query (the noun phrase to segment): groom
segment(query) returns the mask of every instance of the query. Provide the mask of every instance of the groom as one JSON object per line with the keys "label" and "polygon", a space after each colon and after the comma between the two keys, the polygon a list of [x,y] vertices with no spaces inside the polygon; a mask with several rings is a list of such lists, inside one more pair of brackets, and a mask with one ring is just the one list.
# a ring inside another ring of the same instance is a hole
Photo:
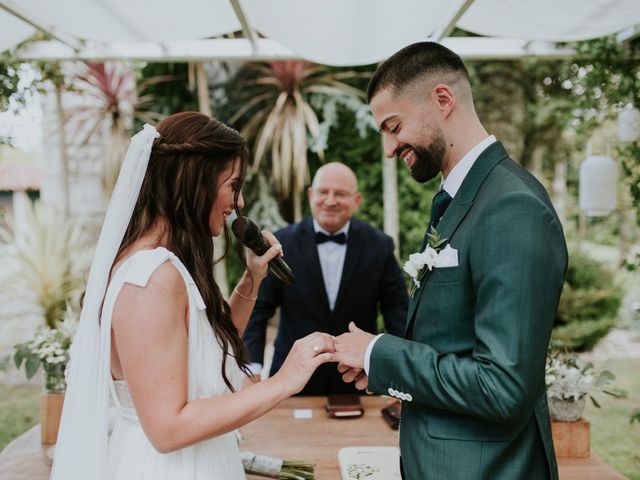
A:
{"label": "groom", "polygon": [[434,198],[429,224],[445,242],[437,248],[441,252],[431,271],[429,265],[411,299],[404,338],[386,334],[375,337],[352,326],[334,342],[344,381],[356,381],[356,387],[403,400],[400,442],[404,478],[412,480],[433,479],[558,479],[557,466],[553,448],[544,379],[545,358],[567,264],[567,252],[561,224],[541,183],[511,159],[500,142],[486,132],[475,112],[467,69],[456,54],[435,42],[411,44],[384,62],[372,76],[368,91],[370,107],[382,135],[386,157],[402,157],[417,182],[426,182],[442,172],[441,190]]}

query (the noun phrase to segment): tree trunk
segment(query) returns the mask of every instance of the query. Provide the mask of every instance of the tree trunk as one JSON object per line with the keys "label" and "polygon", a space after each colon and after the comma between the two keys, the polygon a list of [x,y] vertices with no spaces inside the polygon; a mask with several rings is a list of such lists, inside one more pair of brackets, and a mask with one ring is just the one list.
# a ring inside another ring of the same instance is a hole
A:
{"label": "tree trunk", "polygon": [[301,192],[294,192],[292,193],[294,204],[294,222],[297,223],[301,221],[302,219],[302,199],[303,193]]}
{"label": "tree trunk", "polygon": [[552,184],[552,193],[554,206],[562,224],[566,226],[566,209],[567,187],[567,162],[564,158],[557,161],[554,166],[554,178]]}
{"label": "tree trunk", "polygon": [[62,212],[65,218],[68,218],[70,214],[69,185],[69,172],[68,157],[66,145],[66,136],[64,127],[65,123],[64,113],[62,99],[62,87],[56,82],[54,83],[55,89],[56,109],[57,113],[59,153],[60,155],[63,191],[63,200]]}
{"label": "tree trunk", "polygon": [[[212,111],[210,101],[208,83],[206,72],[204,68],[204,64],[199,62],[195,65],[197,82],[198,103],[200,112],[212,117]],[[227,277],[225,261],[221,260],[214,265],[214,277],[220,289],[222,294],[225,298],[229,298],[229,287]],[[220,235],[213,238],[215,257],[219,258],[225,250],[225,246],[224,237]]]}
{"label": "tree trunk", "polygon": [[622,184],[622,188],[620,188],[619,205],[618,204],[619,212],[619,223],[618,227],[619,231],[619,248],[620,264],[623,263],[629,254],[631,245],[633,243],[635,235],[635,229],[637,224],[636,219],[636,213],[631,200],[629,191],[626,184]]}
{"label": "tree trunk", "polygon": [[393,239],[395,247],[394,252],[397,258],[399,258],[399,222],[398,199],[397,172],[397,157],[387,158],[383,156],[382,161],[383,165],[383,213],[384,217],[383,222],[383,230]]}

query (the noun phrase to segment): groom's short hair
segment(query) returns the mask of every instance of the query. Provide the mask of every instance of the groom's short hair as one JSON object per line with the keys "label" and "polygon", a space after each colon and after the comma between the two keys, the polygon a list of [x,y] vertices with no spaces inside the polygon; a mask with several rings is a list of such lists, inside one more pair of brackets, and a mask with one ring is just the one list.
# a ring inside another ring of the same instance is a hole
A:
{"label": "groom's short hair", "polygon": [[402,91],[411,84],[420,80],[430,84],[443,83],[450,85],[462,83],[469,88],[469,74],[461,58],[454,52],[438,43],[432,42],[418,42],[403,48],[385,61],[377,68],[370,80],[367,93],[369,102],[381,89],[390,88],[396,93]]}

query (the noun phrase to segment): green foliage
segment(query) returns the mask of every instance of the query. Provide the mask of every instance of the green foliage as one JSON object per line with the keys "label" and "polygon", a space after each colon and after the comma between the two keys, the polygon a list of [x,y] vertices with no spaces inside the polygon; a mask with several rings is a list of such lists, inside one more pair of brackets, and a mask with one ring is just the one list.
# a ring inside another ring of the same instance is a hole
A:
{"label": "green foliage", "polygon": [[[165,116],[184,111],[198,111],[197,97],[194,89],[189,87],[188,63],[148,63],[140,69],[139,85],[147,82],[144,92],[145,100],[145,110],[151,111],[161,116]],[[143,121],[137,117],[134,122],[134,131],[139,131],[142,127]],[[160,78],[164,81],[152,81]]]}
{"label": "green foliage", "polygon": [[604,408],[596,408],[592,405],[588,404],[585,410],[585,418],[591,422],[591,434],[592,448],[609,464],[631,480],[640,480],[640,457],[638,450],[640,443],[640,427],[639,423],[631,424],[629,420],[633,413],[640,410],[640,376],[637,372],[640,368],[640,358],[629,358],[625,359],[615,359],[608,361],[604,364],[596,362],[596,369],[605,367],[613,372],[616,378],[616,385],[628,392],[628,396],[607,403]]}
{"label": "green foliage", "polygon": [[13,439],[38,423],[39,415],[39,388],[31,386],[18,386],[12,387],[4,385],[0,385],[0,452]]}
{"label": "green foliage", "polygon": [[565,131],[573,118],[572,111],[574,107],[570,89],[563,81],[567,70],[566,62],[557,60],[523,59],[507,61],[487,61],[469,62],[468,66],[474,92],[474,100],[479,117],[489,132],[496,135],[506,146],[511,155],[526,168],[541,170],[545,166],[550,173],[554,163],[563,157],[567,146]]}
{"label": "green foliage", "polygon": [[1,287],[23,301],[38,308],[47,326],[54,328],[63,317],[69,303],[76,303],[83,285],[82,275],[88,262],[88,252],[80,248],[80,232],[76,225],[40,203],[36,203],[26,210],[25,220],[19,236],[15,236],[13,232],[5,228],[0,228],[0,239],[15,246],[8,255],[7,268],[10,261],[17,266],[15,276],[10,276]]}
{"label": "green foliage", "polygon": [[620,156],[622,163],[623,172],[632,198],[636,207],[636,219],[638,224],[640,225],[640,142],[634,142],[618,147],[617,152]]}
{"label": "green foliage", "polygon": [[[0,54],[0,113],[9,110],[14,110],[24,105],[28,96],[36,89],[37,83],[35,78],[30,82],[26,81],[27,76],[23,74],[23,69],[25,64],[13,56],[11,52],[4,52]],[[0,136],[0,144],[11,144],[11,138]]]}
{"label": "green foliage", "polygon": [[[612,36],[578,43],[577,48],[579,54],[570,66],[573,73],[570,79],[575,96],[575,109],[582,113],[577,129],[588,130],[606,119],[615,119],[616,112],[628,104],[640,109],[640,39],[635,39],[627,44],[621,44]],[[638,214],[638,223],[640,223],[640,142],[617,145],[616,158],[621,161],[624,172],[624,181],[629,188]]]}
{"label": "green foliage", "polygon": [[20,63],[8,53],[6,52],[0,56],[0,111],[5,111],[9,106],[9,100],[12,99],[20,103],[24,103],[24,96],[20,95],[19,84],[19,77]]}
{"label": "green foliage", "polygon": [[67,305],[66,319],[58,323],[58,327],[54,329],[43,327],[39,329],[32,341],[15,346],[14,361],[16,368],[20,369],[24,362],[27,379],[32,379],[41,364],[43,368],[45,380],[45,392],[60,392],[66,389],[65,369],[69,359],[69,350],[75,334],[77,322],[77,314]]}
{"label": "green foliage", "polygon": [[606,318],[599,320],[583,320],[570,324],[558,326],[553,329],[551,345],[555,348],[564,348],[569,350],[582,351],[587,351],[592,349],[597,343],[602,338],[608,334],[615,324],[615,319],[611,318]]}
{"label": "green foliage", "polygon": [[14,360],[16,368],[20,369],[24,360],[25,368],[25,372],[27,379],[31,379],[35,374],[39,368],[40,364],[40,359],[38,355],[33,353],[28,343],[16,345],[16,350],[14,356]]}
{"label": "green foliage", "polygon": [[[382,155],[379,134],[371,130],[366,132],[365,138],[361,138],[357,130],[353,114],[344,108],[340,108],[338,112],[338,122],[330,131],[328,139],[328,146],[325,152],[325,162],[341,162],[353,169],[358,177],[358,186],[363,198],[357,217],[374,225],[381,228],[383,223],[383,208],[382,197],[383,193],[382,178]],[[316,165],[311,175],[313,175],[320,165]]]}
{"label": "green foliage", "polygon": [[570,257],[568,270],[564,287],[560,300],[552,336],[552,345],[557,348],[579,351],[590,350],[603,337],[607,334],[616,323],[618,310],[621,304],[622,294],[621,288],[615,284],[613,273],[598,262],[582,253],[575,252]]}

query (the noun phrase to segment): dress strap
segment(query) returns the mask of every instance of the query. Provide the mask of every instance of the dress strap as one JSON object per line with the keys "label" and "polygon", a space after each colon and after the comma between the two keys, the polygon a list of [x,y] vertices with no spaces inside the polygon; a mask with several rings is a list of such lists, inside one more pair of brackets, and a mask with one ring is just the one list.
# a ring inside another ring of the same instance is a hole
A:
{"label": "dress strap", "polygon": [[124,282],[142,287],[146,287],[154,271],[163,263],[172,256],[171,252],[161,246],[152,250],[141,250],[132,255],[127,261],[126,271],[124,275]]}
{"label": "dress strap", "polygon": [[137,252],[128,259],[123,279],[124,283],[127,283],[142,287],[146,287],[151,277],[157,268],[163,263],[168,260],[175,266],[183,278],[187,287],[187,292],[196,309],[201,310],[205,310],[205,304],[199,291],[193,279],[186,268],[175,255],[164,247],[158,247],[152,250],[142,250]]}

